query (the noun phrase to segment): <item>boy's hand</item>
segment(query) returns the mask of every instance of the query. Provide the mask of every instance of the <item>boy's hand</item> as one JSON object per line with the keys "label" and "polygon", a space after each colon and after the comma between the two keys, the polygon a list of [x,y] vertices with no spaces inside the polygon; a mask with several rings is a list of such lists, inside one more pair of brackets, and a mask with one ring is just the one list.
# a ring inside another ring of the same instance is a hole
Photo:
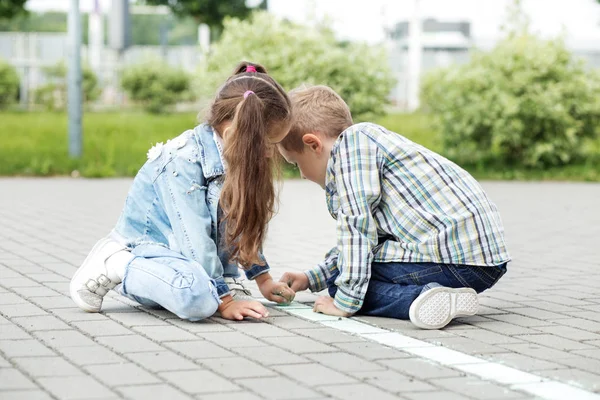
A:
{"label": "boy's hand", "polygon": [[309,286],[309,282],[308,278],[305,273],[299,272],[287,272],[283,274],[279,282],[283,282],[295,292],[307,290]]}
{"label": "boy's hand", "polygon": [[230,320],[242,320],[246,317],[251,317],[256,319],[260,319],[269,315],[267,308],[257,301],[234,301],[231,296],[226,296],[222,299],[223,303],[218,308],[222,318]]}
{"label": "boy's hand", "polygon": [[334,304],[334,300],[332,297],[324,296],[318,298],[315,302],[313,309],[314,312],[326,314],[327,315],[343,317],[348,317],[353,314],[348,313],[337,308]]}
{"label": "boy's hand", "polygon": [[257,278],[257,283],[260,291],[264,297],[268,300],[273,301],[277,303],[284,304],[288,304],[292,302],[295,296],[295,292],[283,282],[274,282],[270,276],[266,279],[258,280],[260,276]]}

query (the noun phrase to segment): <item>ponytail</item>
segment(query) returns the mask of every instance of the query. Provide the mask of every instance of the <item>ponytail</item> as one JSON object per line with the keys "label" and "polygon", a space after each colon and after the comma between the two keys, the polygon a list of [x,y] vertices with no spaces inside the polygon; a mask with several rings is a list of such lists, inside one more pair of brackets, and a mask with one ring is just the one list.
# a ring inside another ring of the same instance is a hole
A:
{"label": "ponytail", "polygon": [[274,212],[275,195],[273,183],[272,159],[266,156],[268,134],[267,127],[263,117],[265,105],[255,94],[249,94],[238,105],[228,133],[225,137],[225,148],[224,157],[228,167],[226,178],[221,194],[221,204],[227,221],[226,230],[226,242],[232,244],[231,249],[232,258],[245,267],[264,263],[258,256],[266,235],[266,227]]}
{"label": "ponytail", "polygon": [[226,221],[225,240],[231,259],[247,269],[254,264],[265,264],[259,253],[266,236],[268,223],[275,211],[276,197],[274,182],[275,159],[269,154],[273,145],[270,139],[281,136],[282,130],[288,130],[291,119],[291,105],[286,93],[266,72],[265,68],[260,65],[243,62],[220,90],[211,108],[207,122],[219,131],[228,123],[227,132],[224,136],[224,157],[227,169],[220,198],[220,204]]}

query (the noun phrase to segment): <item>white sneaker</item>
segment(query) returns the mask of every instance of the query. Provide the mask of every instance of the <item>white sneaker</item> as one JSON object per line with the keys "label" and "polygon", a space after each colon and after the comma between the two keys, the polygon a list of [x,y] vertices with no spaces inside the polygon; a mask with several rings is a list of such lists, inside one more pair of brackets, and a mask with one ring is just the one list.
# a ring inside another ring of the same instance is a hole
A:
{"label": "white sneaker", "polygon": [[224,277],[224,281],[228,286],[230,290],[232,298],[235,300],[256,300],[252,296],[252,292],[245,286],[243,282],[240,278],[228,277]]}
{"label": "white sneaker", "polygon": [[126,251],[125,247],[110,238],[104,238],[97,242],[83,263],[75,273],[70,283],[70,294],[73,301],[83,310],[87,312],[99,312],[101,308],[104,296],[119,283],[121,283],[121,278],[117,275],[115,271],[109,270],[106,264],[107,259],[112,256],[121,251]]}
{"label": "white sneaker", "polygon": [[460,316],[468,316],[476,314],[479,306],[477,293],[474,289],[468,288],[461,288],[435,287],[420,294],[412,303],[409,310],[409,315],[411,322],[419,328],[428,329],[440,329],[447,325],[453,319]]}

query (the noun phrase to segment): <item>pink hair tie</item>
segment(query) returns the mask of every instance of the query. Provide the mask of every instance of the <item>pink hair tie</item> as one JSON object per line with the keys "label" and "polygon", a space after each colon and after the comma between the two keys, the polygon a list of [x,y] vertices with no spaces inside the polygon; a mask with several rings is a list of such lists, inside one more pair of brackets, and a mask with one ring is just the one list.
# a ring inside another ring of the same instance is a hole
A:
{"label": "pink hair tie", "polygon": [[245,100],[250,94],[254,94],[254,92],[250,90],[249,90],[245,92],[243,96]]}
{"label": "pink hair tie", "polygon": [[252,65],[248,65],[245,72],[249,73],[252,72],[256,73],[257,72],[256,68]]}

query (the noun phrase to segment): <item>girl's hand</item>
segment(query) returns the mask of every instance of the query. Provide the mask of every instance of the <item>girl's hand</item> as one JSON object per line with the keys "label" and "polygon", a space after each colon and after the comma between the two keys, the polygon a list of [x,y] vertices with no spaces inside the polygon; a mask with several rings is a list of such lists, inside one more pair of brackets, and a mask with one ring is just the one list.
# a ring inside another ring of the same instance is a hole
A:
{"label": "girl's hand", "polygon": [[222,318],[230,320],[242,320],[246,317],[251,317],[257,319],[268,317],[269,314],[266,308],[259,301],[235,301],[229,296],[222,298],[223,302],[219,307],[219,311],[222,317]]}
{"label": "girl's hand", "polygon": [[265,298],[271,301],[282,304],[288,304],[292,302],[295,296],[295,292],[283,282],[274,282],[270,276],[264,278],[259,281],[260,275],[257,279],[257,283],[260,291]]}
{"label": "girl's hand", "polygon": [[302,272],[287,272],[282,275],[280,282],[284,283],[289,287],[295,292],[307,290],[309,286],[309,281],[307,276]]}

